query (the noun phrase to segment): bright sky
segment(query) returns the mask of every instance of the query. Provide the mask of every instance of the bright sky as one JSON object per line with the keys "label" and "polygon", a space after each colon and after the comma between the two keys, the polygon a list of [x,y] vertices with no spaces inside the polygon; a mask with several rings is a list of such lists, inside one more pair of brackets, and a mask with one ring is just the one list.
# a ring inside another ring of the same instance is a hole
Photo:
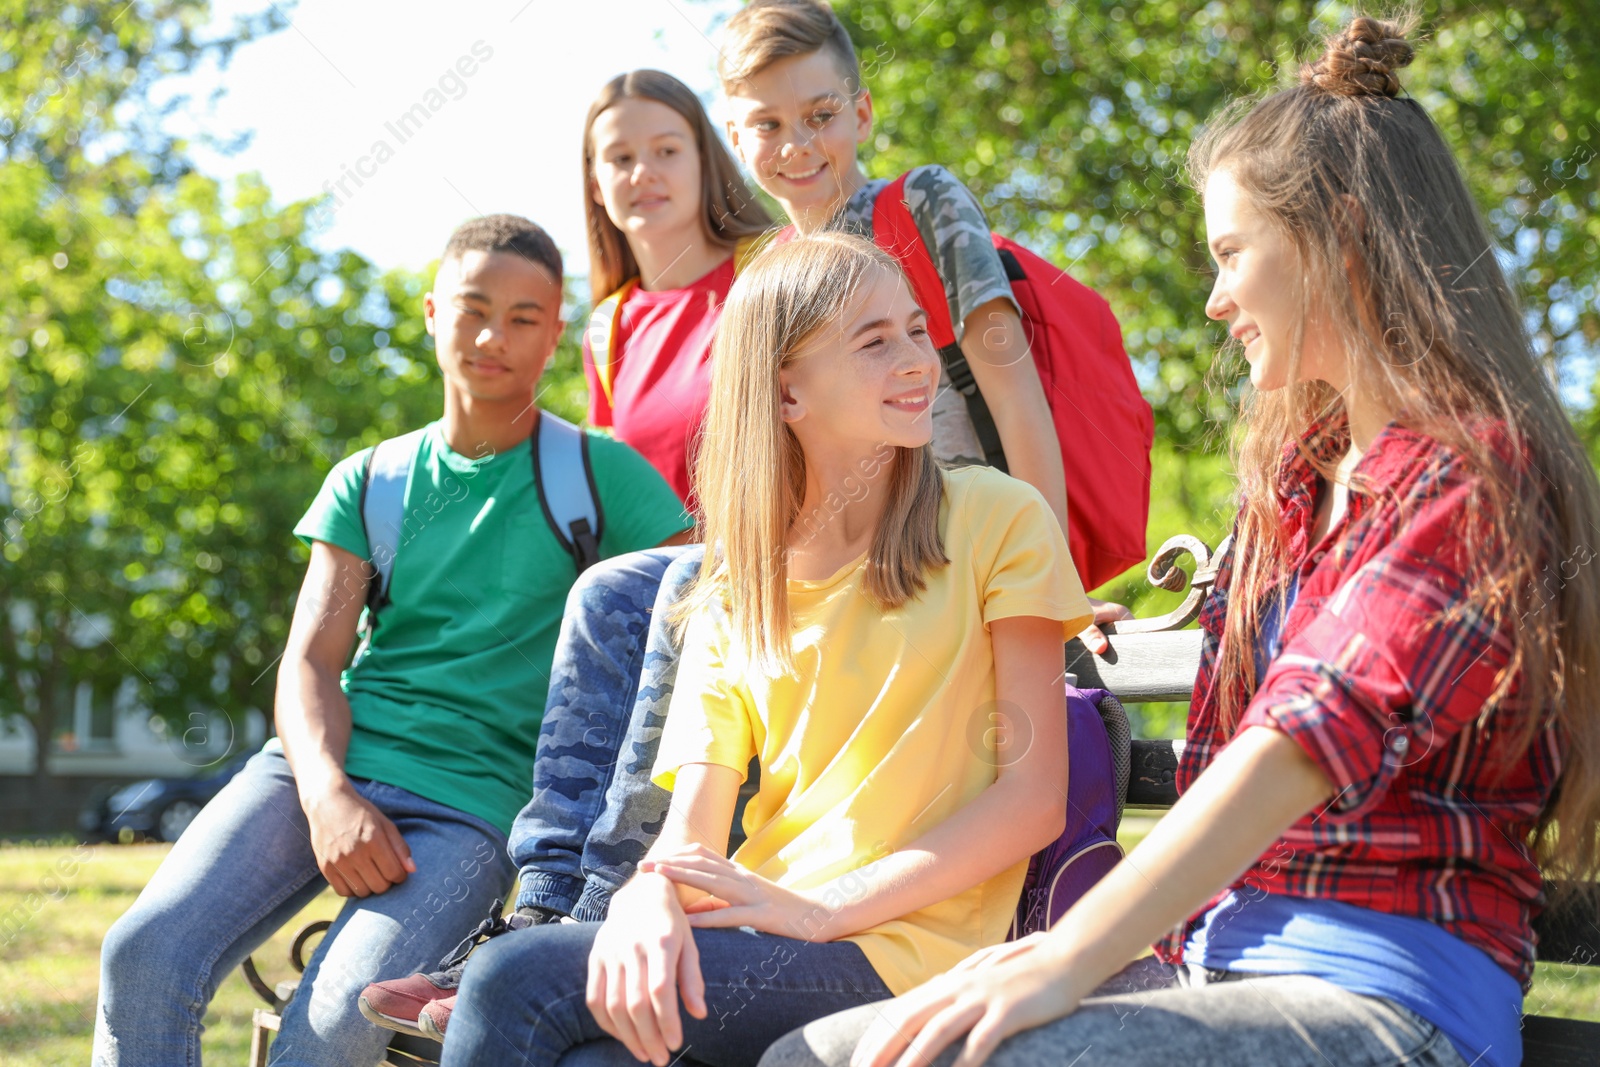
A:
{"label": "bright sky", "polygon": [[[567,257],[569,274],[586,273],[580,153],[583,117],[599,88],[615,74],[650,66],[678,76],[716,110],[714,30],[737,5],[736,0],[461,0],[446,4],[399,0],[379,6],[330,0],[302,0],[285,10],[293,26],[239,50],[220,79],[214,70],[168,85],[194,95],[193,105],[170,123],[174,132],[206,131],[224,137],[254,130],[250,146],[232,157],[196,149],[200,169],[220,177],[259,170],[280,204],[332,190],[338,200],[323,245],[352,248],[382,267],[420,268],[436,256],[453,227],[470,216],[504,211],[528,216],[549,230]],[[237,13],[262,9],[262,0],[215,0],[220,26]],[[226,91],[213,108],[204,99],[218,81]],[[408,125],[400,119],[420,103]]]}

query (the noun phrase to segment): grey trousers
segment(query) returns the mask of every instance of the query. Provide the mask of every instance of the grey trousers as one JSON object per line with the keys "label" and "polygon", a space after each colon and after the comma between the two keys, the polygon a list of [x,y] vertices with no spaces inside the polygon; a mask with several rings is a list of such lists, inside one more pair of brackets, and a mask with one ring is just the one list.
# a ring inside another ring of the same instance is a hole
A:
{"label": "grey trousers", "polygon": [[[1439,1029],[1404,1007],[1384,999],[1351,993],[1321,979],[1304,976],[1245,976],[1170,966],[1147,956],[1102,985],[1073,1014],[1013,1036],[999,1045],[985,1067],[1128,1067],[1132,1065],[1181,1063],[1188,1067],[1380,1067],[1404,1064],[1408,1067],[1466,1067],[1466,1062]],[[791,1032],[768,1049],[759,1067],[848,1067],[852,1050],[884,1008],[878,1004],[840,1012]],[[934,1061],[934,1067],[948,1067],[963,1046],[959,1039]]]}

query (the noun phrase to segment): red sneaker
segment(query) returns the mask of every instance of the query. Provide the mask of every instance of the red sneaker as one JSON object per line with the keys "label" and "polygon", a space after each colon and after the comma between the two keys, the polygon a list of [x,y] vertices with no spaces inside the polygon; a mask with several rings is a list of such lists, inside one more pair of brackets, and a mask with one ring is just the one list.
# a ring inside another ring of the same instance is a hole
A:
{"label": "red sneaker", "polygon": [[456,1001],[456,995],[451,995],[445,998],[433,1001],[421,1009],[418,1018],[418,1026],[421,1033],[425,1036],[442,1043],[445,1039],[445,1032]]}
{"label": "red sneaker", "polygon": [[374,983],[366,987],[359,996],[358,1005],[361,1014],[373,1023],[391,1030],[421,1036],[425,1035],[418,1023],[420,1011],[443,998],[453,999],[462,968],[458,967],[444,971],[429,973],[419,972],[405,978]]}
{"label": "red sneaker", "polygon": [[442,960],[438,971],[416,973],[404,978],[376,982],[367,986],[358,997],[358,1007],[362,1015],[378,1026],[404,1033],[442,1039],[444,1020],[448,1019],[449,1007],[438,1020],[438,1034],[429,1033],[419,1021],[422,1012],[430,1006],[446,1000],[452,1005],[469,955],[479,943],[508,932],[559,920],[560,914],[543,908],[523,908],[504,920],[500,915],[501,902],[497,901],[489,917]]}

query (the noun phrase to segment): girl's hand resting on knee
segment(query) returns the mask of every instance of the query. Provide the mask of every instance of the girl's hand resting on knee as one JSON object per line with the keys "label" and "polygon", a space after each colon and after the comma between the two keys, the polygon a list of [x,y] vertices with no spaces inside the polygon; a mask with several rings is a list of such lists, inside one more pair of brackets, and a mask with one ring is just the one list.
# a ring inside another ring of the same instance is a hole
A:
{"label": "girl's hand resting on knee", "polygon": [[1082,999],[1065,977],[1061,960],[1036,940],[1041,934],[982,951],[956,968],[881,1006],[877,1017],[855,1049],[849,1067],[925,1067],[965,1033],[965,1046],[952,1067],[980,1067],[1003,1039],[1071,1013]]}
{"label": "girl's hand resting on knee", "polygon": [[802,893],[781,887],[701,845],[695,844],[675,852],[643,861],[638,870],[661,874],[675,883],[709,894],[687,906],[688,923],[694,928],[734,928],[747,926],[765,933],[818,942],[834,940],[828,928],[835,916],[826,906]]}
{"label": "girl's hand resting on knee", "polygon": [[607,919],[598,932],[590,955],[586,1002],[600,1028],[623,1043],[636,1059],[667,1067],[673,1050],[683,1045],[683,1029],[677,1004],[681,993],[683,1008],[696,1018],[706,1018],[705,989],[695,942],[675,887],[666,878],[643,872],[614,895]]}

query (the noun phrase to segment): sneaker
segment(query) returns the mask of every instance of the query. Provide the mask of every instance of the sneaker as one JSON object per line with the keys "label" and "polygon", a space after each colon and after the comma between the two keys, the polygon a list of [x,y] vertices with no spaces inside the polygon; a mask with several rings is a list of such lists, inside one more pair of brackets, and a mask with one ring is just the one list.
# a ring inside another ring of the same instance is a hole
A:
{"label": "sneaker", "polygon": [[433,1001],[422,1008],[418,1017],[418,1027],[422,1035],[442,1043],[445,1039],[445,1033],[457,996],[452,995],[445,998]]}
{"label": "sneaker", "polygon": [[[558,912],[540,907],[522,907],[507,918],[501,918],[502,901],[496,901],[489,917],[441,960],[438,971],[418,972],[405,978],[376,982],[367,986],[358,997],[358,1006],[361,1014],[376,1025],[399,1032],[432,1037],[419,1023],[420,1013],[430,1005],[448,999],[452,1004],[468,957],[478,944],[504,933],[557,921],[562,917]],[[440,1019],[448,1019],[448,1007]],[[442,1034],[443,1024],[441,1020],[438,1031]]]}

